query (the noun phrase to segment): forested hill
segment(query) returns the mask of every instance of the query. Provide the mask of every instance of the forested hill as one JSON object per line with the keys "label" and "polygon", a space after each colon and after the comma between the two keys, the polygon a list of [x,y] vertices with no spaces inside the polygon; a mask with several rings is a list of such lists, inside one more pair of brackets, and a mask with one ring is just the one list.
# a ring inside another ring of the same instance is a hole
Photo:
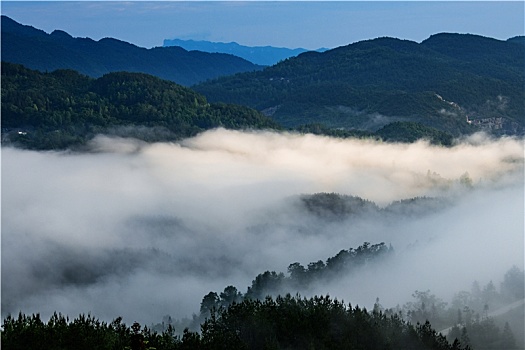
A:
{"label": "forested hill", "polygon": [[391,38],[381,38],[359,42],[322,53],[308,52],[257,72],[238,74],[232,77],[225,77],[193,87],[212,101],[222,101],[243,104],[258,109],[286,126],[294,126],[311,123],[321,123],[332,128],[354,128],[374,131],[393,121],[415,121],[450,132],[465,133],[482,128],[501,133],[522,133],[524,124],[525,76],[525,45],[521,44],[518,37],[505,42],[472,34],[435,34],[421,43]]}
{"label": "forested hill", "polygon": [[97,79],[91,78],[71,70],[58,70],[51,73],[43,73],[14,64],[2,62],[2,88],[1,92],[2,138],[3,143],[11,142],[28,148],[54,149],[83,144],[97,133],[102,133],[134,137],[147,141],[163,141],[192,136],[204,130],[217,127],[223,127],[232,129],[255,128],[280,128],[273,121],[254,110],[246,107],[218,103],[209,104],[203,96],[189,89],[174,83],[141,73],[120,72],[107,74]]}
{"label": "forested hill", "polygon": [[122,71],[146,73],[187,86],[209,79],[241,72],[252,71],[263,68],[239,57],[227,54],[187,51],[179,47],[158,47],[150,49],[142,48],[120,40],[110,38],[106,38],[96,41],[89,38],[74,38],[64,31],[56,30],[49,34],[41,30],[20,24],[6,16],[1,16],[1,39],[2,61],[21,64],[29,68],[39,70],[44,72],[59,69],[72,69],[92,77],[99,77],[109,72]]}

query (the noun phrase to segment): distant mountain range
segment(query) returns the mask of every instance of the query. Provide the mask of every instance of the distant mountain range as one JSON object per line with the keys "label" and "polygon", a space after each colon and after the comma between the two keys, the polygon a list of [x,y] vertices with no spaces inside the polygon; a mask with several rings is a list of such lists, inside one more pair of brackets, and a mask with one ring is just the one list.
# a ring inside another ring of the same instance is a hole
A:
{"label": "distant mountain range", "polygon": [[[227,43],[217,42],[174,39],[165,39],[163,45],[165,47],[178,46],[188,50],[195,50],[212,53],[225,53],[234,55],[245,59],[253,63],[266,66],[273,65],[288,58],[296,56],[309,50],[301,48],[292,49],[279,47],[265,46],[244,46],[234,42]],[[321,48],[313,51],[322,52],[327,50],[326,48]]]}
{"label": "distant mountain range", "polygon": [[504,41],[475,35],[440,33],[432,36],[421,43],[393,38],[380,38],[363,41],[324,52],[306,52],[260,71],[238,74],[234,77],[224,77],[194,86],[195,90],[203,94],[211,101],[220,101],[245,105],[261,111],[287,127],[319,123],[331,128],[357,129],[375,131],[388,124],[397,121],[407,121],[416,122],[458,135],[483,129],[498,133],[522,134],[525,123],[525,48],[523,36]]}
{"label": "distant mountain range", "polygon": [[89,38],[74,38],[64,31],[56,30],[49,34],[33,27],[20,24],[6,16],[1,16],[1,41],[2,61],[21,64],[29,68],[39,70],[44,72],[67,68],[72,69],[92,77],[99,77],[109,72],[122,71],[146,73],[187,86],[221,76],[242,72],[258,70],[263,68],[242,58],[227,54],[188,51],[179,47],[160,47],[149,49],[138,47],[129,43],[110,38],[106,38],[96,41]]}

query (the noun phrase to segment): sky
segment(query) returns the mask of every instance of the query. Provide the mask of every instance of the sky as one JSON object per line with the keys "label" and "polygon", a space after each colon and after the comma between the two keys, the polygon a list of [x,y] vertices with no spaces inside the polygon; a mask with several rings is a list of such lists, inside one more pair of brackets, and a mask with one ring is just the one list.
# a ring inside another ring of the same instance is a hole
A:
{"label": "sky", "polygon": [[217,42],[234,42],[250,46],[270,46],[313,49],[324,47],[331,48],[349,44],[357,41],[387,36],[420,42],[435,33],[444,32],[471,33],[505,40],[511,37],[524,34],[524,2],[452,1],[367,1],[363,2],[351,1],[322,2],[280,1],[276,2],[264,1],[189,1],[123,1],[119,2],[101,1],[1,1],[1,13],[23,24],[30,25],[49,33],[56,29],[64,30],[75,37],[87,37],[97,40],[106,37],[111,37],[149,48],[162,45],[164,39],[182,39],[205,40]]}

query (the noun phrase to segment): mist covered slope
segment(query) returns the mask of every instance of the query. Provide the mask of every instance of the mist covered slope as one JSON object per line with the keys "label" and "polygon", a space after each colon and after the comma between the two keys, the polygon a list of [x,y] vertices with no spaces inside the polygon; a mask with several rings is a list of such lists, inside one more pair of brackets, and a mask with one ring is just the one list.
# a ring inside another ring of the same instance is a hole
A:
{"label": "mist covered slope", "polygon": [[200,84],[194,87],[212,101],[225,101],[247,105],[264,112],[285,126],[318,123],[334,128],[361,129],[374,131],[393,121],[414,121],[456,134],[467,133],[482,129],[493,132],[514,134],[523,132],[525,109],[523,102],[525,98],[524,83],[525,47],[515,40],[503,41],[474,35],[441,33],[434,35],[420,43],[392,38],[380,38],[358,42],[321,53],[308,52],[257,72],[245,73]]}
{"label": "mist covered slope", "polygon": [[104,38],[98,41],[87,38],[75,38],[63,31],[56,30],[49,34],[41,30],[20,24],[6,16],[1,16],[2,43],[2,61],[21,64],[29,68],[39,70],[43,72],[59,69],[72,69],[92,77],[99,77],[107,73],[123,71],[146,73],[187,86],[216,77],[260,69],[261,67],[239,57],[227,54],[188,51],[180,47],[157,47],[150,49],[142,48],[126,42],[111,38]]}

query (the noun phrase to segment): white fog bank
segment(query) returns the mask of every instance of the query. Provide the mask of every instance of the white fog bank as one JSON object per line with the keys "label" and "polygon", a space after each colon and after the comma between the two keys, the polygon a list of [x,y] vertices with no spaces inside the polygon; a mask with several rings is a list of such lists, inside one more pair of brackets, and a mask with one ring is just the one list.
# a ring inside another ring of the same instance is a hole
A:
{"label": "white fog bank", "polygon": [[[2,313],[41,312],[45,320],[55,310],[72,316],[89,312],[106,321],[122,315],[125,322],[158,322],[166,313],[176,318],[189,317],[198,311],[202,297],[210,291],[220,292],[228,285],[234,285],[243,293],[256,275],[267,270],[285,271],[289,264],[298,261],[304,265],[333,256],[342,249],[356,247],[366,241],[391,243],[397,252],[395,262],[376,270],[374,274],[341,278],[339,282],[319,287],[314,291],[370,307],[378,296],[384,306],[390,306],[407,301],[413,291],[431,289],[436,295],[447,297],[462,289],[468,289],[473,280],[497,282],[512,265],[524,268],[524,140],[509,138],[493,140],[481,135],[475,135],[450,148],[432,146],[424,142],[409,144],[391,144],[369,141],[265,132],[238,132],[219,129],[176,143],[145,144],[135,140],[97,137],[86,152],[39,152],[8,148],[2,148]],[[362,197],[384,207],[393,201],[422,196],[447,198],[451,203],[445,209],[419,216],[369,221],[366,217],[328,223],[319,221],[293,203],[295,195],[331,192]]]}

